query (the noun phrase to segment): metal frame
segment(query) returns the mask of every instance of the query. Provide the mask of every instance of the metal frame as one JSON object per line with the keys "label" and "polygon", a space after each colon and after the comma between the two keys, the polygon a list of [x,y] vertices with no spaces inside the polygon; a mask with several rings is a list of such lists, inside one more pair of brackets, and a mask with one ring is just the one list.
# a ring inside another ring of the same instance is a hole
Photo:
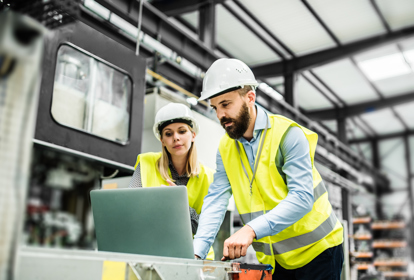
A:
{"label": "metal frame", "polygon": [[242,10],[254,21],[268,34],[292,57],[296,57],[296,56],[293,51],[289,48],[272,32],[265,26],[264,25],[256,16],[239,1],[237,0],[235,0],[234,3]]}
{"label": "metal frame", "polygon": [[[385,99],[384,95],[380,92],[373,82],[369,80],[365,73],[359,68],[356,62],[352,57],[351,60],[354,65],[361,75],[365,80],[371,87],[380,98],[380,99],[385,101],[388,99]],[[396,117],[401,122],[405,129],[406,130],[408,130],[408,126],[394,108],[390,106],[390,108],[393,112]]]}
{"label": "metal frame", "polygon": [[94,251],[54,249],[27,247],[20,247],[17,252],[18,262],[16,269],[17,279],[42,279],[46,280],[59,279],[64,275],[66,279],[85,279],[96,280],[107,279],[102,276],[108,277],[111,272],[113,277],[128,279],[137,279],[141,280],[152,279],[207,279],[228,280],[228,273],[234,273],[232,264],[228,262],[173,258],[142,255]]}
{"label": "metal frame", "polygon": [[199,16],[199,36],[200,40],[204,42],[210,49],[215,49],[216,45],[216,7],[214,3],[209,3],[200,7]]}
{"label": "metal frame", "polygon": [[[302,72],[301,76],[311,85],[322,95],[332,104],[335,108],[336,109],[340,108],[338,104],[332,98],[325,94],[325,92],[319,88],[316,84],[305,75],[305,72]],[[329,90],[332,95],[333,91],[329,88],[327,88],[327,85],[322,81],[311,71],[308,72],[319,81],[325,88]],[[305,111],[307,115],[309,111]],[[336,94],[335,97],[337,98]]]}
{"label": "metal frame", "polygon": [[308,0],[301,0],[302,2],[308,10],[319,23],[323,28],[335,42],[338,46],[339,46],[343,45],[341,43],[331,30],[330,30],[326,24],[319,16],[316,12],[307,1]]}
{"label": "metal frame", "polygon": [[395,42],[404,38],[414,35],[414,27],[409,27],[396,31],[387,34],[378,36],[358,41],[353,43],[345,44],[341,46],[313,53],[283,62],[275,62],[252,67],[252,70],[255,74],[257,78],[264,78],[284,75],[287,71],[294,71],[305,70],[313,67],[319,65],[334,61],[343,58],[348,57],[354,54],[389,43]]}
{"label": "metal frame", "polygon": [[414,130],[411,129],[411,130],[400,132],[382,135],[376,135],[375,137],[371,137],[354,139],[350,140],[350,144],[360,143],[367,142],[371,141],[375,139],[378,140],[382,140],[399,137],[403,137],[407,135],[407,136],[414,135]]}
{"label": "metal frame", "polygon": [[285,57],[278,49],[278,48],[266,39],[259,33],[258,33],[256,29],[252,26],[244,19],[242,15],[240,15],[232,9],[229,5],[224,2],[223,1],[222,5],[226,10],[236,18],[242,24],[247,28],[254,34],[268,47],[284,61]]}
{"label": "metal frame", "polygon": [[[136,155],[140,153],[142,137],[145,78],[145,70],[146,66],[145,59],[141,57],[137,57],[134,53],[106,36],[96,31],[90,27],[80,22],[76,23],[50,32],[45,42],[45,50],[43,64],[43,73],[36,128],[35,135],[35,139],[67,148],[79,151],[83,153],[106,159],[128,165],[133,165],[135,162]],[[51,107],[53,96],[53,91],[57,53],[60,46],[65,43],[70,43],[126,71],[131,76],[133,81],[132,88],[129,134],[129,141],[124,145],[119,144],[84,132],[61,125],[54,120],[51,114]]]}
{"label": "metal frame", "polygon": [[[156,0],[151,2],[152,5],[157,9],[161,11],[168,16],[177,16],[181,14],[187,13],[199,10],[201,8],[205,5],[213,4],[212,1],[206,0],[178,0],[170,1]],[[219,0],[215,0],[216,2]]]}
{"label": "metal frame", "polygon": [[327,120],[336,118],[337,115],[342,114],[347,117],[351,117],[365,113],[370,112],[397,105],[406,103],[407,102],[414,101],[414,92],[409,93],[388,98],[370,101],[340,108],[321,110],[306,111],[305,114],[310,117],[314,119],[321,120]]}
{"label": "metal frame", "polygon": [[[144,32],[156,38],[160,39],[162,43],[198,66],[202,69],[207,69],[214,60],[219,57],[213,51],[191,37],[170,22],[164,15],[157,11],[149,3],[144,3],[142,28]],[[334,145],[331,141],[332,137],[328,136],[322,136],[326,134],[321,128],[320,132],[320,144],[340,157],[344,161],[358,169],[364,170],[369,173],[378,181],[380,186],[387,188],[387,181],[384,176],[379,173],[368,163],[361,158],[347,147],[341,145],[336,140]],[[131,23],[135,25],[138,14],[138,4],[130,1],[114,0],[110,2],[109,0],[96,0],[102,5]],[[306,125],[311,129],[315,127],[314,123],[288,104],[283,102],[279,102],[258,90],[258,95],[268,101],[268,109],[280,111],[289,117]],[[88,22],[92,21],[96,26],[99,21],[91,15],[86,15],[86,21],[84,16],[88,12],[84,11],[81,14],[81,20]],[[296,68],[291,62],[297,60],[289,60],[282,68],[290,67],[286,73],[292,73]],[[173,75],[184,76],[188,79],[196,81],[197,78],[175,70]],[[161,65],[168,65],[169,68],[174,67],[168,60]],[[170,77],[173,71],[165,71],[165,76]],[[131,39],[128,45],[135,46]],[[112,28],[110,35],[115,36]],[[148,17],[152,17],[152,19],[145,20]],[[370,46],[374,45],[370,40]],[[104,23],[106,20],[99,20]],[[187,52],[187,48],[192,49]],[[336,48],[335,53],[339,51]],[[177,81],[176,78],[171,80]]]}
{"label": "metal frame", "polygon": [[[179,55],[187,59],[194,64],[202,69],[207,69],[215,60],[219,58],[212,49],[209,48],[199,41],[192,38],[169,21],[167,16],[163,14],[146,1],[143,3],[142,18],[142,24],[141,28],[143,32],[154,38],[158,38],[159,41],[174,51]],[[95,0],[100,4],[135,26],[138,24],[139,2],[131,0]]]}

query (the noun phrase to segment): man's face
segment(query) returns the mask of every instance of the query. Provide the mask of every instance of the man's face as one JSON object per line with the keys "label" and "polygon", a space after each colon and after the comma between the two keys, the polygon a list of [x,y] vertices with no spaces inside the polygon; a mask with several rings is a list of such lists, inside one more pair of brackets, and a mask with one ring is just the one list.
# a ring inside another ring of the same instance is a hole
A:
{"label": "man's face", "polygon": [[211,99],[211,106],[216,112],[218,118],[221,124],[228,134],[230,138],[234,139],[238,139],[243,136],[247,129],[251,121],[251,117],[249,113],[249,109],[247,105],[244,97],[241,97],[237,91],[233,91],[228,93],[215,97]]}

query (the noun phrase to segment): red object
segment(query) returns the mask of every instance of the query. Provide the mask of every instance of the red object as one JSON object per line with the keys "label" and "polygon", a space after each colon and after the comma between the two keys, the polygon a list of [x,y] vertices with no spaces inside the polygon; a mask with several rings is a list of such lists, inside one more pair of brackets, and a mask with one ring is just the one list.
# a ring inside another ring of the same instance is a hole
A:
{"label": "red object", "polygon": [[271,266],[259,264],[245,264],[233,263],[232,265],[233,269],[232,274],[231,272],[232,278],[230,279],[237,280],[271,280],[272,278],[272,271]]}

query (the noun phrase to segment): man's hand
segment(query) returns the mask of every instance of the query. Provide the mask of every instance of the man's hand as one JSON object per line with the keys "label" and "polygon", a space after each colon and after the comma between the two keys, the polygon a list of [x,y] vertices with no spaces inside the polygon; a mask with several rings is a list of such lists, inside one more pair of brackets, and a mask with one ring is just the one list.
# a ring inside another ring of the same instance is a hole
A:
{"label": "man's hand", "polygon": [[231,236],[224,242],[223,255],[222,261],[229,260],[241,257],[246,255],[247,249],[252,243],[256,235],[252,228],[250,226],[246,225],[238,231]]}

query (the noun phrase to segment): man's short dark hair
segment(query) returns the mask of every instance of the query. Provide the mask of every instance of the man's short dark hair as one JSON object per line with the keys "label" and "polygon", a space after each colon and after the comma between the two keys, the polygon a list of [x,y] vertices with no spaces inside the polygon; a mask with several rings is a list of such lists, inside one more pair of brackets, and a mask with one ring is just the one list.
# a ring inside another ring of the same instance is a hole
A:
{"label": "man's short dark hair", "polygon": [[253,90],[253,87],[249,85],[246,85],[248,86],[244,86],[243,88],[237,90],[240,96],[243,97],[248,93],[248,92]]}

